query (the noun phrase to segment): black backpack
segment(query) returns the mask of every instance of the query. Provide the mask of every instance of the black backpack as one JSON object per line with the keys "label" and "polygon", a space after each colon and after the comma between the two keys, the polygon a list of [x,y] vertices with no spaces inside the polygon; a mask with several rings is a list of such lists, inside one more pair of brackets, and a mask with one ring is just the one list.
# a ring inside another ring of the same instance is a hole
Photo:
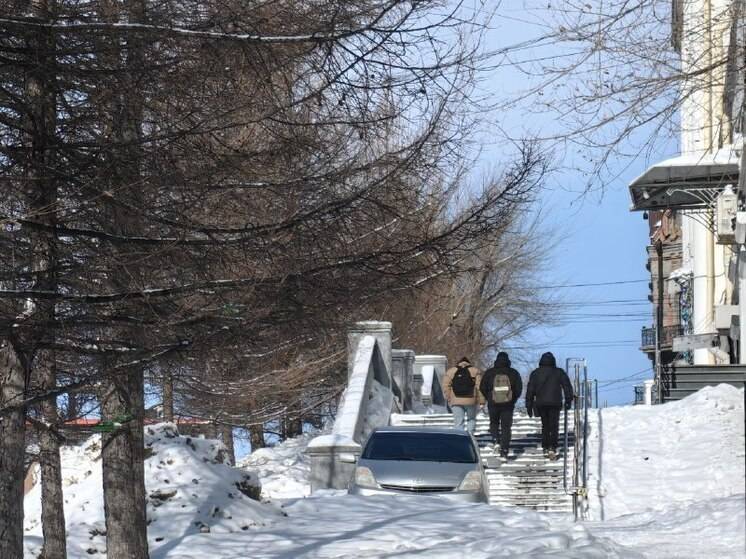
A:
{"label": "black backpack", "polygon": [[459,367],[452,378],[451,386],[453,393],[456,397],[473,397],[474,395],[475,381],[470,372],[468,367]]}

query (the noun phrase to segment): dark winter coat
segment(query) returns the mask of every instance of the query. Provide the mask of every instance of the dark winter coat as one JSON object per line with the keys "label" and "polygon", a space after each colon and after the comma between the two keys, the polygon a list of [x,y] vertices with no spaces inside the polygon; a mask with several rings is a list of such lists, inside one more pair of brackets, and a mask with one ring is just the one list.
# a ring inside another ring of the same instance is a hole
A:
{"label": "dark winter coat", "polygon": [[567,373],[562,369],[557,367],[555,358],[552,353],[548,352],[542,355],[539,363],[539,367],[530,374],[526,395],[526,406],[528,410],[533,410],[537,407],[548,406],[562,406],[564,397],[564,405],[569,408],[573,399],[573,388]]}
{"label": "dark winter coat", "polygon": [[[493,366],[485,371],[482,378],[479,389],[490,407],[513,407],[519,398],[523,389],[523,383],[520,375],[515,369],[511,368],[511,363],[507,354],[503,352],[499,352]],[[512,402],[508,404],[496,404],[492,402],[492,391],[494,383],[494,378],[497,373],[503,374],[507,374],[511,387],[512,397]]]}

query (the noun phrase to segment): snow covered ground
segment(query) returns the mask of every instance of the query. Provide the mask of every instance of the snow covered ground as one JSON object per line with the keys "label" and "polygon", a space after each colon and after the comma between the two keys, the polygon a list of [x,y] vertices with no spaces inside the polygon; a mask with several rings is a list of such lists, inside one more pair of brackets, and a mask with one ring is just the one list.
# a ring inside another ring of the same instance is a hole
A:
{"label": "snow covered ground", "polygon": [[[589,514],[594,519],[575,524],[567,516],[483,505],[455,504],[437,497],[357,497],[337,491],[320,492],[308,498],[309,465],[303,452],[312,434],[258,451],[243,461],[244,473],[222,464],[219,442],[173,436],[172,427],[160,428],[148,438],[155,452],[147,464],[148,492],[178,490],[156,507],[158,500],[151,497],[147,513],[156,521],[148,528],[152,559],[262,558],[273,559],[371,557],[487,558],[512,557],[527,559],[564,558],[745,559],[744,426],[743,392],[724,386],[704,390],[682,402],[655,407],[606,408],[590,424],[593,441],[589,455],[593,475]],[[100,475],[94,438],[84,449],[65,451],[67,513],[71,540],[70,558],[104,557],[105,541],[101,535],[91,536],[90,529],[103,529],[100,493]],[[40,541],[38,493],[27,496],[27,558],[34,557]],[[262,484],[262,495],[275,503],[254,502],[235,491],[236,481],[256,482],[257,475]]]}
{"label": "snow covered ground", "polygon": [[603,409],[589,417],[589,490],[591,519],[607,519],[626,514],[662,509],[673,504],[685,504],[744,493],[745,465],[743,391],[728,385],[706,388],[681,401],[669,403],[663,406],[628,406]]}

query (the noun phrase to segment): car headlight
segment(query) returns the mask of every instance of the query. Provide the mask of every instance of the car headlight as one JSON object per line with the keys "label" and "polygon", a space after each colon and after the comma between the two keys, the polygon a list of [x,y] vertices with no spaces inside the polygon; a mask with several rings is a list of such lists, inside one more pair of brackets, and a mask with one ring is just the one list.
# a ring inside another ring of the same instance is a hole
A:
{"label": "car headlight", "polygon": [[372,472],[369,468],[362,466],[358,466],[355,470],[355,484],[361,487],[375,488],[379,487]]}
{"label": "car headlight", "polygon": [[458,490],[463,491],[477,491],[481,490],[482,486],[482,479],[481,472],[477,471],[471,471],[466,474],[458,488]]}

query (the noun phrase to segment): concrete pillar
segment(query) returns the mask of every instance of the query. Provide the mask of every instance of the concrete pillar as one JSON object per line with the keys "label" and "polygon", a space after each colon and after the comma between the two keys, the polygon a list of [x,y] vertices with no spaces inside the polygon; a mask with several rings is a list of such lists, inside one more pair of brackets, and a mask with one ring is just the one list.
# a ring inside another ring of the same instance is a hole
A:
{"label": "concrete pillar", "polygon": [[361,452],[361,446],[353,441],[342,442],[331,440],[327,441],[331,436],[323,436],[313,440],[306,450],[310,460],[310,472],[309,479],[312,493],[319,489],[347,489],[354,474],[357,459]]}
{"label": "concrete pillar", "polygon": [[442,387],[443,383],[443,378],[447,369],[447,357],[442,355],[418,355],[415,357],[414,370],[415,374],[420,375],[423,366],[431,365],[434,366],[436,374]]}
{"label": "concrete pillar", "polygon": [[[714,271],[713,252],[713,235],[704,225],[697,223],[692,227],[693,239],[693,334],[702,334],[714,332],[713,317]],[[709,349],[697,349],[693,351],[695,364],[702,365],[713,364],[714,358]]]}
{"label": "concrete pillar", "polygon": [[653,380],[643,380],[644,392],[644,405],[652,405],[652,393],[654,382]]}
{"label": "concrete pillar", "polygon": [[740,246],[738,253],[738,362],[743,365],[746,364],[746,338],[743,333],[743,328],[746,323],[746,247]]}
{"label": "concrete pillar", "polygon": [[382,359],[389,372],[392,370],[392,345],[391,338],[392,326],[391,322],[381,321],[364,321],[356,322],[348,331],[348,342],[347,346],[348,358],[348,379],[353,369],[355,356],[357,347],[361,338],[367,335],[371,335],[376,338]]}
{"label": "concrete pillar", "polygon": [[392,352],[392,377],[401,391],[401,399],[402,411],[407,411],[411,409],[413,396],[413,383],[412,381],[414,373],[415,354],[413,350],[399,349],[394,349]]}

